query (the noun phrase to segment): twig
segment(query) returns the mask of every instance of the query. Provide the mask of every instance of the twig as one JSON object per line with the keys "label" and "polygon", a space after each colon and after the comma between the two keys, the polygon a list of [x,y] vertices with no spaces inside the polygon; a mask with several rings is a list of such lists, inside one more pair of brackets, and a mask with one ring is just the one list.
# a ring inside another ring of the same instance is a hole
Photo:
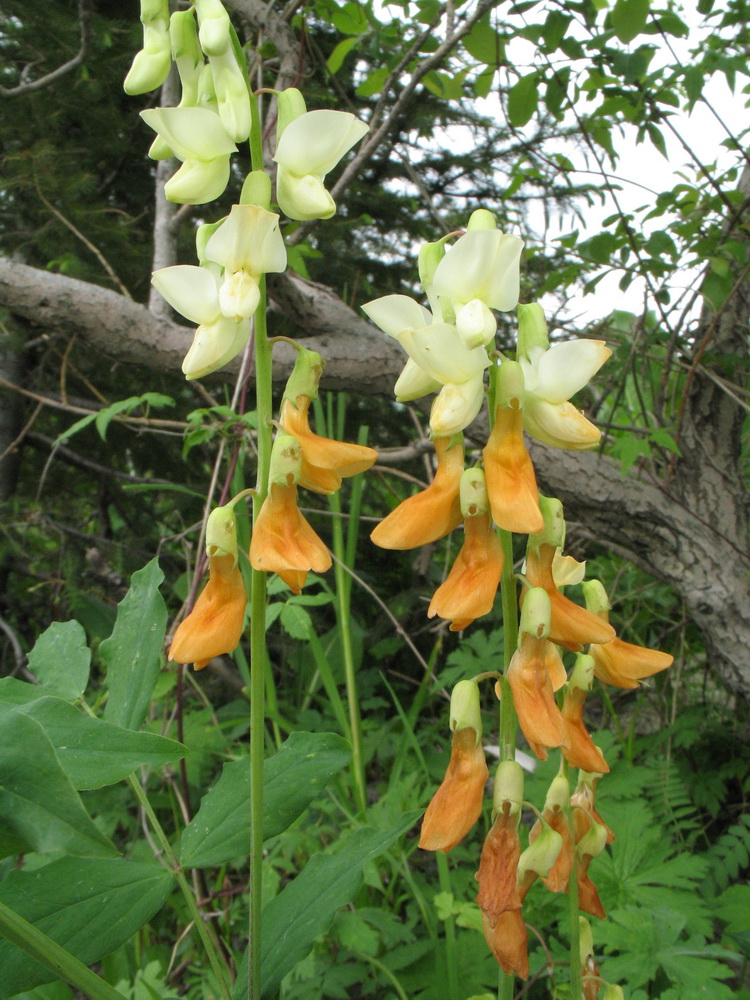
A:
{"label": "twig", "polygon": [[12,97],[36,91],[45,87],[74,69],[83,62],[87,55],[91,37],[91,28],[90,24],[91,12],[90,0],[79,0],[78,7],[78,13],[80,29],[80,43],[78,53],[70,60],[48,73],[34,81],[23,80],[30,66],[25,67],[21,74],[22,83],[11,88],[0,87],[0,97]]}

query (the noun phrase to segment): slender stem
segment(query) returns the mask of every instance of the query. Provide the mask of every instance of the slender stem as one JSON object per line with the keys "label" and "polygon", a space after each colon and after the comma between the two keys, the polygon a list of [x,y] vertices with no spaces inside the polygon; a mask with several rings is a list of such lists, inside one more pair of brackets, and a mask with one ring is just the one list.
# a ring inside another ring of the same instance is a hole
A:
{"label": "slender stem", "polygon": [[[504,661],[505,676],[511,659],[517,649],[518,637],[518,610],[516,581],[513,568],[512,534],[499,528],[498,533],[504,550],[504,561],[501,579],[501,597],[503,616]],[[514,759],[516,742],[517,720],[510,686],[504,676],[501,682],[500,730],[499,743],[501,760]]]}
{"label": "slender stem", "polygon": [[161,846],[180,887],[218,983],[225,1000],[231,1000],[231,991],[227,980],[226,971],[219,957],[213,940],[199,909],[194,895],[178,860],[142,786],[135,776],[131,774],[127,780],[132,790],[138,799]]}
{"label": "slender stem", "polygon": [[[582,976],[580,950],[579,897],[577,872],[580,859],[576,848],[573,853],[573,864],[568,883],[569,917],[570,973],[571,990],[570,995],[573,1000],[581,1000],[582,992]],[[573,810],[569,802],[564,810],[570,829],[575,829],[574,824]]]}
{"label": "slender stem", "polygon": [[[456,961],[456,942],[454,917],[450,916],[445,920],[445,944],[447,968],[448,994],[450,1000],[458,1000],[458,973]],[[439,881],[441,892],[451,893],[451,883],[448,859],[444,853],[437,852],[437,862]]]}

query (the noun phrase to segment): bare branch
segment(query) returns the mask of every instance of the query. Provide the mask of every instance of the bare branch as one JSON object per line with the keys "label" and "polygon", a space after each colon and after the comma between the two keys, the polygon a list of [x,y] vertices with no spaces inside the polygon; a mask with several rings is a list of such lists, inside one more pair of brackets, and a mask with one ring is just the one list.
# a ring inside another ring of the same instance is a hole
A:
{"label": "bare branch", "polygon": [[21,75],[22,82],[15,87],[9,88],[0,87],[0,97],[13,97],[37,91],[46,87],[81,64],[87,56],[91,38],[91,27],[90,23],[92,10],[90,0],[79,0],[78,7],[78,14],[80,29],[80,41],[79,50],[74,57],[52,71],[34,81],[26,81],[25,77],[31,67],[26,66]]}

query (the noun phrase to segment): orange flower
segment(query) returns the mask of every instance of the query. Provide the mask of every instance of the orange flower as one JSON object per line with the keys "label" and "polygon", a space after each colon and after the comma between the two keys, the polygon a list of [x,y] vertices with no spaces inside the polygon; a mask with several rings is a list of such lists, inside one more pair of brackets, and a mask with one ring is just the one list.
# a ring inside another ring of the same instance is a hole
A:
{"label": "orange flower", "polygon": [[543,760],[547,758],[546,748],[557,747],[568,743],[566,726],[555,701],[551,682],[546,666],[546,640],[521,631],[519,638],[519,648],[512,658],[507,671],[507,679],[511,688],[515,707],[521,728],[530,746],[539,758]]}
{"label": "orange flower", "polygon": [[296,484],[284,485],[271,481],[268,495],[264,501],[253,528],[250,550],[250,562],[254,569],[278,574],[295,594],[299,594],[305,582],[308,571],[323,572],[330,568],[332,560],[327,548],[298,509]]}
{"label": "orange flower", "polygon": [[456,731],[453,736],[450,761],[443,781],[431,800],[423,819],[419,846],[426,850],[448,852],[459,843],[475,823],[481,814],[485,783],[489,775],[482,746],[476,746],[476,730],[470,726]]}
{"label": "orange flower", "polygon": [[476,897],[476,901],[492,925],[496,924],[501,914],[508,910],[521,910],[521,898],[517,885],[517,869],[521,852],[518,825],[520,814],[511,815],[511,803],[505,801],[503,810],[499,812],[483,844],[479,869],[476,876],[479,883],[479,891]]}
{"label": "orange flower", "polygon": [[218,555],[209,557],[209,580],[198,598],[192,611],[181,623],[175,634],[167,656],[179,663],[195,663],[195,669],[202,669],[214,657],[234,650],[238,645],[242,632],[247,595],[240,571],[232,555]]}
{"label": "orange flower", "polygon": [[588,875],[588,870],[593,856],[584,854],[579,856],[577,868],[577,881],[578,887],[579,909],[588,914],[604,919],[606,914],[595,885]]}
{"label": "orange flower", "polygon": [[556,692],[567,682],[567,675],[558,646],[552,642],[547,642],[545,649],[545,662],[546,668],[551,680],[553,691]]}
{"label": "orange flower", "polygon": [[314,492],[332,494],[340,488],[343,477],[353,476],[370,468],[377,458],[377,450],[357,444],[341,442],[319,436],[309,429],[309,416],[310,396],[302,394],[296,397],[296,404],[287,397],[283,399],[280,416],[280,425],[283,431],[295,437],[301,446],[302,460],[299,485]]}
{"label": "orange flower", "polygon": [[[542,876],[544,884],[550,891],[559,893],[567,891],[569,879],[573,868],[574,854],[573,836],[565,809],[570,799],[568,779],[562,775],[558,775],[553,781],[547,794],[542,815],[543,819],[562,839],[562,847],[547,876]],[[529,834],[529,844],[533,843],[542,833],[542,822],[537,820]]]}
{"label": "orange flower", "polygon": [[578,853],[577,877],[580,910],[603,919],[606,915],[595,885],[587,874],[592,859],[604,850],[605,845],[613,842],[615,838],[613,831],[605,824],[594,807],[596,785],[600,775],[580,771],[579,782],[572,799],[575,837]]}
{"label": "orange flower", "polygon": [[584,725],[582,716],[584,703],[588,692],[569,683],[565,693],[562,711],[562,716],[566,724],[570,747],[564,748],[562,752],[570,765],[588,772],[596,772],[604,775],[609,772],[609,768],[601,752],[595,745]]}
{"label": "orange flower", "polygon": [[435,593],[428,610],[428,617],[433,618],[437,614],[451,622],[450,630],[459,631],[467,627],[477,618],[491,612],[503,567],[503,551],[501,542],[493,529],[489,513],[466,517],[464,521],[464,539],[462,547],[447,578]]}
{"label": "orange flower", "polygon": [[606,844],[612,844],[616,838],[614,833],[604,821],[596,809],[595,804],[596,785],[599,779],[599,774],[580,772],[578,784],[575,791],[570,800],[573,811],[575,834],[576,843],[582,838],[591,826],[592,820],[605,828],[607,832]]}
{"label": "orange flower", "polygon": [[528,979],[529,969],[527,946],[527,931],[520,909],[504,911],[493,926],[487,916],[483,914],[483,929],[486,941],[499,965],[508,974],[514,973],[523,979]]}
{"label": "orange flower", "polygon": [[594,660],[594,673],[602,682],[622,688],[637,688],[641,680],[668,668],[673,662],[673,656],[661,651],[628,643],[616,637],[609,642],[602,644],[591,644],[589,651]]}
{"label": "orange flower", "polygon": [[547,591],[551,602],[551,620],[549,637],[552,642],[579,650],[582,643],[605,643],[614,638],[615,631],[607,622],[571,601],[560,592],[554,582],[552,574],[552,564],[556,550],[554,544],[542,543],[537,546],[531,545],[527,549],[526,576],[531,587],[540,587]]}
{"label": "orange flower", "polygon": [[427,489],[403,501],[375,528],[371,535],[372,541],[380,547],[399,550],[413,548],[436,541],[457,527],[462,518],[459,495],[460,482],[464,467],[463,447],[453,443],[453,438],[436,438],[434,442],[438,460],[434,479]]}
{"label": "orange flower", "polygon": [[493,519],[503,529],[517,533],[529,533],[541,531],[544,523],[539,507],[539,496],[534,469],[523,439],[522,413],[520,409],[497,406],[494,426],[483,453],[484,466]]}

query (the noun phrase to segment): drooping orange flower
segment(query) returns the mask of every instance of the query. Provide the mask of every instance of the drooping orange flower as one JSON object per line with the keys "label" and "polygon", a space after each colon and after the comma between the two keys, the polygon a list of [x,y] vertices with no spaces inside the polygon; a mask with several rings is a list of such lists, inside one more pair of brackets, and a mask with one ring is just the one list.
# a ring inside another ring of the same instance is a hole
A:
{"label": "drooping orange flower", "polygon": [[269,491],[254,525],[250,548],[250,562],[254,569],[278,574],[295,594],[299,594],[305,582],[308,571],[324,572],[332,566],[332,560],[329,551],[299,510],[297,504],[297,486],[271,482]]}
{"label": "drooping orange flower", "polygon": [[567,682],[567,675],[559,649],[556,644],[552,642],[548,642],[545,648],[545,663],[552,685],[553,691],[556,692]]}
{"label": "drooping orange flower", "polygon": [[324,494],[332,494],[340,488],[342,479],[365,471],[371,467],[377,458],[377,451],[366,446],[338,441],[316,435],[309,426],[310,395],[297,395],[296,403],[287,397],[283,400],[280,415],[280,425],[283,431],[295,437],[301,446],[302,461],[299,485],[312,491]]}
{"label": "drooping orange flower", "polygon": [[546,640],[521,631],[519,641],[519,648],[512,658],[507,671],[507,678],[512,691],[514,704],[522,731],[534,753],[543,761],[547,758],[546,748],[559,747],[568,743],[567,729],[554,697],[552,686],[546,666]]}
{"label": "drooping orange flower", "polygon": [[576,789],[570,799],[573,812],[576,843],[585,835],[591,824],[592,820],[605,828],[607,832],[606,844],[612,844],[615,839],[615,834],[602,818],[595,807],[596,786],[600,776],[594,773],[587,773],[581,771]]}
{"label": "drooping orange flower", "polygon": [[583,708],[587,695],[587,691],[569,684],[566,690],[562,710],[562,715],[567,728],[570,746],[562,751],[566,759],[571,766],[590,772],[605,774],[609,772],[609,768],[601,752],[594,744],[583,722]]}
{"label": "drooping orange flower", "polygon": [[224,554],[209,557],[209,580],[198,598],[192,611],[182,622],[175,634],[167,656],[179,663],[194,663],[196,669],[202,669],[213,657],[233,651],[239,643],[242,632],[247,596],[241,573],[232,555]]}
{"label": "drooping orange flower", "polygon": [[464,467],[463,448],[447,436],[434,440],[438,463],[433,481],[425,490],[403,501],[375,528],[371,535],[372,542],[383,548],[400,550],[413,548],[433,542],[443,537],[458,526],[462,519],[459,496],[460,482]]}
{"label": "drooping orange flower", "polygon": [[451,758],[443,781],[431,800],[423,819],[419,846],[426,850],[448,852],[460,842],[476,822],[481,813],[485,785],[488,777],[488,771],[482,745],[476,746],[476,730],[470,727],[455,731],[452,740]]}
{"label": "drooping orange flower", "polygon": [[633,689],[638,687],[640,681],[668,668],[674,662],[671,655],[658,650],[629,643],[616,637],[610,641],[602,644],[592,643],[588,651],[593,658],[595,675],[604,683],[621,688]]}
{"label": "drooping orange flower", "polygon": [[493,926],[487,916],[483,914],[483,930],[486,941],[496,960],[506,974],[514,973],[523,979],[528,979],[529,969],[527,942],[527,932],[521,911],[514,909],[503,912]]}
{"label": "drooping orange flower", "polygon": [[577,869],[577,881],[578,887],[579,909],[584,912],[603,919],[607,916],[600,899],[597,888],[589,876],[587,871],[594,856],[586,854],[579,854]]}
{"label": "drooping orange flower", "polygon": [[526,576],[530,586],[543,588],[548,593],[551,603],[551,611],[550,640],[571,649],[580,649],[582,643],[606,643],[615,637],[615,631],[607,622],[571,601],[560,592],[554,581],[552,573],[552,564],[556,550],[555,546],[547,543],[542,543],[537,546],[530,545],[527,551],[526,568]]}
{"label": "drooping orange flower", "polygon": [[464,542],[447,578],[434,594],[427,613],[429,618],[439,615],[445,619],[451,621],[450,630],[459,631],[467,627],[477,618],[491,612],[503,567],[503,547],[493,528],[489,513],[484,513],[464,518]]}
{"label": "drooping orange flower", "polygon": [[539,496],[534,469],[523,439],[522,411],[518,408],[497,406],[494,426],[483,452],[484,465],[493,518],[499,527],[512,532],[526,534],[540,531],[544,523],[539,507]]}
{"label": "drooping orange flower", "polygon": [[[566,810],[570,797],[568,779],[562,775],[558,775],[553,781],[548,792],[542,814],[543,819],[562,839],[562,846],[557,858],[546,876],[542,876],[544,884],[550,891],[558,893],[567,891],[569,879],[573,868],[574,854],[573,835]],[[529,844],[534,843],[543,831],[543,823],[537,819],[529,834]]]}
{"label": "drooping orange flower", "polygon": [[521,898],[517,885],[517,869],[521,852],[518,828],[520,813],[511,816],[511,802],[506,802],[502,811],[499,812],[483,844],[479,868],[476,877],[480,887],[475,900],[493,926],[503,912],[510,909],[521,910]]}
{"label": "drooping orange flower", "polygon": [[588,873],[591,861],[604,849],[605,845],[614,842],[615,835],[602,819],[595,808],[595,793],[599,775],[580,771],[578,785],[570,800],[573,807],[574,832],[578,853],[577,877],[580,910],[603,919],[606,915],[597,890]]}

